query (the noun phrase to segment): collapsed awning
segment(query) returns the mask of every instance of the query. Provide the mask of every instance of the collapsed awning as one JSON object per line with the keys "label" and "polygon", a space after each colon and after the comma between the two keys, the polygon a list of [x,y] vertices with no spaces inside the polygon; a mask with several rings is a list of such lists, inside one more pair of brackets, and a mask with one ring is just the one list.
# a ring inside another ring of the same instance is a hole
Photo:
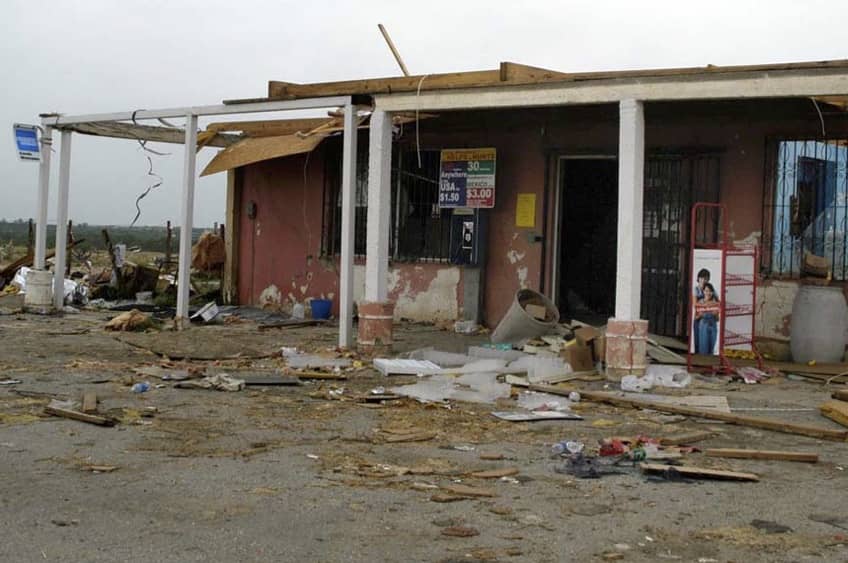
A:
{"label": "collapsed awning", "polygon": [[310,152],[315,149],[325,137],[320,135],[301,136],[297,135],[286,135],[269,137],[245,138],[219,152],[209,163],[199,176],[205,176],[265,160]]}

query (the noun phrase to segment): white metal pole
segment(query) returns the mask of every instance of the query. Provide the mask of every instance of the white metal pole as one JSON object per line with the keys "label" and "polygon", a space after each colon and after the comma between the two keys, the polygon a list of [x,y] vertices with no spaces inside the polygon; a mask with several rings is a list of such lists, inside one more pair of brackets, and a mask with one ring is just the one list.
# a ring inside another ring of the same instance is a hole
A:
{"label": "white metal pole", "polygon": [[196,161],[197,127],[198,120],[197,115],[190,113],[186,115],[185,136],[185,148],[183,185],[181,203],[181,225],[179,250],[177,308],[175,322],[177,328],[182,328],[188,317],[193,222],[194,193],[196,173]]}
{"label": "white metal pole", "polygon": [[377,110],[371,114],[369,137],[369,161],[366,258],[365,301],[371,302],[382,302],[387,300],[388,256],[389,235],[391,212],[391,173],[392,117],[386,112]]}
{"label": "white metal pole", "polygon": [[353,302],[354,298],[353,283],[353,263],[355,248],[355,212],[357,177],[357,136],[356,107],[349,103],[345,105],[343,146],[342,179],[341,234],[340,308],[339,341],[339,347],[348,348],[353,345]]}
{"label": "white metal pole", "polygon": [[54,308],[61,310],[64,304],[64,276],[67,261],[66,256],[69,189],[72,132],[68,130],[61,130],[61,136],[58,195],[56,222],[55,251],[53,297]]}
{"label": "white metal pole", "polygon": [[615,313],[616,320],[634,321],[640,319],[642,265],[644,156],[645,152],[644,119],[643,102],[631,99],[620,101],[619,162],[618,197],[617,259]]}
{"label": "white metal pole", "polygon": [[47,219],[50,173],[50,168],[52,145],[52,128],[45,126],[42,131],[41,146],[41,159],[39,167],[38,183],[39,187],[38,193],[34,257],[34,269],[45,270]]}

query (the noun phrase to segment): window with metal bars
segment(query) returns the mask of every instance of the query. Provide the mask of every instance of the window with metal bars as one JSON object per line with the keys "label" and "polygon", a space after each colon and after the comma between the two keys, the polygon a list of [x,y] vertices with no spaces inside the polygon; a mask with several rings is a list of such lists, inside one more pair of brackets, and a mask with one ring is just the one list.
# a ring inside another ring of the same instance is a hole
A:
{"label": "window with metal bars", "polygon": [[[441,209],[438,204],[440,156],[439,150],[422,150],[419,155],[417,151],[395,146],[392,161],[392,191],[391,206],[390,255],[394,261],[408,261],[445,262],[450,260],[451,209]],[[330,147],[326,160],[324,195],[324,223],[322,233],[322,253],[328,257],[340,253],[341,235],[341,184],[340,153]],[[355,235],[354,252],[356,256],[364,256],[366,246],[368,157],[367,148],[360,145],[357,162],[357,180],[355,202]]]}
{"label": "window with metal bars", "polygon": [[781,139],[769,141],[766,162],[764,196],[762,270],[778,277],[798,277],[804,253],[809,252],[826,258],[831,265],[834,279],[845,280],[848,273],[848,257],[845,250],[848,242],[848,139]]}

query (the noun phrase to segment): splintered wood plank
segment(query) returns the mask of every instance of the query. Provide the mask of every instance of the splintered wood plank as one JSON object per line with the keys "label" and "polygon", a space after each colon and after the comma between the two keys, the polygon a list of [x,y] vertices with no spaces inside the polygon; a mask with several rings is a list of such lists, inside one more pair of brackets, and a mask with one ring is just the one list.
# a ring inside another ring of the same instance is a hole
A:
{"label": "splintered wood plank", "polygon": [[95,392],[88,391],[84,393],[82,403],[82,412],[88,414],[97,413],[97,408],[98,400]]}
{"label": "splintered wood plank", "polygon": [[490,489],[476,487],[460,484],[450,484],[442,487],[443,490],[456,496],[473,497],[493,497],[498,496],[496,492]]}
{"label": "splintered wood plank", "polygon": [[114,420],[101,416],[84,413],[64,408],[49,405],[45,407],[45,413],[55,416],[103,426],[115,426],[115,421]]}
{"label": "splintered wood plank", "polygon": [[437,434],[434,432],[414,432],[416,433],[390,435],[384,439],[385,442],[390,443],[410,442],[427,441],[435,438]]}
{"label": "splintered wood plank", "polygon": [[685,477],[724,480],[747,481],[759,481],[759,477],[756,474],[732,471],[704,468],[693,466],[676,466],[661,464],[641,463],[640,467],[643,472],[648,473],[661,474],[672,473]]}
{"label": "splintered wood plank", "polygon": [[838,423],[843,426],[848,426],[848,402],[837,400],[832,400],[826,402],[819,407],[822,415]]}
{"label": "splintered wood plank", "polygon": [[519,473],[519,469],[514,467],[508,467],[506,468],[502,468],[489,470],[477,471],[470,474],[472,477],[489,479],[515,475]]}
{"label": "splintered wood plank", "polygon": [[848,390],[837,390],[832,393],[832,397],[835,399],[843,401],[848,401]]}
{"label": "splintered wood plank", "polygon": [[848,431],[791,423],[784,420],[740,415],[712,410],[675,405],[646,399],[627,397],[619,393],[573,389],[567,389],[546,385],[530,385],[528,389],[567,397],[570,391],[578,391],[585,400],[606,403],[621,407],[625,407],[656,410],[656,411],[722,421],[727,423],[764,429],[779,432],[809,436],[815,438],[844,442],[848,439]]}
{"label": "splintered wood plank", "polygon": [[739,449],[731,448],[712,448],[704,450],[705,455],[712,457],[747,459],[776,460],[816,463],[820,457],[815,453],[769,450]]}
{"label": "splintered wood plank", "polygon": [[659,438],[660,445],[686,445],[712,438],[715,434],[714,432],[706,431],[690,431]]}

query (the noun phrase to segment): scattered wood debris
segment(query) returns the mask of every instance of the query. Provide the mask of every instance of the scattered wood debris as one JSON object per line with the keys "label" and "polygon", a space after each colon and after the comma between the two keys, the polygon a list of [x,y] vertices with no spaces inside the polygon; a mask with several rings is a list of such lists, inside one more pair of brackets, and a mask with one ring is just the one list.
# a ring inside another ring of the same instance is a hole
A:
{"label": "scattered wood debris", "polygon": [[691,466],[642,463],[639,468],[646,473],[660,474],[669,477],[673,476],[722,480],[747,481],[759,481],[759,477],[755,474]]}
{"label": "scattered wood debris", "polygon": [[494,469],[490,470],[478,471],[469,474],[473,477],[487,479],[495,479],[507,476],[517,475],[520,472],[518,468],[512,467],[508,467],[506,468]]}
{"label": "scattered wood debris", "polygon": [[54,416],[66,418],[97,425],[110,427],[115,425],[115,420],[102,416],[92,414],[88,414],[74,410],[65,402],[57,401],[54,400],[44,408],[44,412]]}
{"label": "scattered wood debris", "polygon": [[775,460],[805,462],[814,463],[818,462],[819,456],[815,453],[783,451],[724,448],[713,448],[704,450],[705,455],[712,457],[717,457],[745,459]]}
{"label": "scattered wood debris", "polygon": [[480,532],[476,529],[471,527],[459,526],[450,526],[442,529],[441,534],[446,536],[455,537],[471,537],[479,535]]}
{"label": "scattered wood debris", "polygon": [[[662,402],[645,399],[626,397],[619,393],[578,390],[583,398],[587,400],[611,404],[616,406],[647,409],[702,418],[722,421],[727,423],[753,427],[785,433],[803,435],[815,438],[844,442],[848,439],[848,431],[838,430],[791,423],[781,420],[732,414],[718,411],[673,405]],[[531,390],[566,396],[573,390],[544,385],[529,385]]]}
{"label": "scattered wood debris", "polygon": [[81,412],[88,414],[92,414],[97,412],[98,399],[96,393],[91,391],[83,393],[82,405]]}
{"label": "scattered wood debris", "polygon": [[468,497],[494,497],[498,496],[496,492],[490,489],[476,487],[460,484],[450,484],[450,485],[441,486],[443,490],[454,495]]}
{"label": "scattered wood debris", "polygon": [[105,326],[105,330],[116,331],[142,331],[150,328],[154,328],[155,324],[152,318],[148,315],[136,309],[133,309],[120,314],[109,321]]}
{"label": "scattered wood debris", "polygon": [[837,400],[830,400],[820,406],[820,410],[822,415],[834,421],[843,426],[848,427],[848,402]]}

